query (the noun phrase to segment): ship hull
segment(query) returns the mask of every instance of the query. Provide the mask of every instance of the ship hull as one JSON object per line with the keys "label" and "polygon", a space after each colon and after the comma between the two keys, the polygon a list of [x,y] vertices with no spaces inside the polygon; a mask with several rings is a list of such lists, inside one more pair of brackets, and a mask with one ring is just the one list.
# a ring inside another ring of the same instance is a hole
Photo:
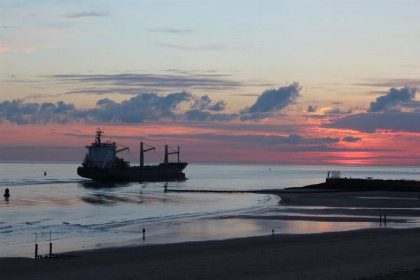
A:
{"label": "ship hull", "polygon": [[170,181],[185,180],[185,175],[182,171],[184,170],[188,163],[167,163],[169,164],[164,164],[148,166],[138,166],[119,168],[100,168],[96,167],[90,168],[82,167],[78,167],[77,172],[79,176],[97,181],[122,182],[136,182],[159,181]]}

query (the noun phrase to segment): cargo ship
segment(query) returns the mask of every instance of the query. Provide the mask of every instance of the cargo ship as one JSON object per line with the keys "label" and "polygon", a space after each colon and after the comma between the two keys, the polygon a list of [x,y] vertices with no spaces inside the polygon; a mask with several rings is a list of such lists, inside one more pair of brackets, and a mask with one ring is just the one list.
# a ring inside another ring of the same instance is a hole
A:
{"label": "cargo ship", "polygon": [[[180,148],[174,151],[169,151],[169,146],[165,144],[165,149],[164,162],[156,165],[144,165],[144,154],[149,151],[156,149],[150,145],[145,148],[143,142],[140,143],[140,166],[130,166],[130,162],[124,160],[124,159],[117,157],[117,153],[130,149],[126,147],[118,149],[115,142],[108,141],[102,142],[101,138],[103,131],[99,129],[96,131],[95,142],[86,147],[88,151],[81,166],[76,169],[79,176],[97,181],[124,182],[170,181],[183,180],[187,179],[183,171],[189,163],[180,161]],[[169,162],[169,155],[177,154],[177,162]]]}

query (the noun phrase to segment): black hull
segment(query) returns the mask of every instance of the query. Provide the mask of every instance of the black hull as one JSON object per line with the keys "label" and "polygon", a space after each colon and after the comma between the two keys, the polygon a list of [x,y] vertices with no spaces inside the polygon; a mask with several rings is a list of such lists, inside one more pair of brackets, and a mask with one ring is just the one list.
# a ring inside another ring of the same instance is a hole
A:
{"label": "black hull", "polygon": [[78,167],[77,172],[79,176],[97,181],[120,182],[137,182],[160,181],[170,181],[185,180],[185,175],[182,171],[184,170],[188,163],[168,163],[167,165],[163,164],[151,166],[144,166],[142,167],[138,166],[122,168],[110,168],[106,169],[98,168],[92,168]]}

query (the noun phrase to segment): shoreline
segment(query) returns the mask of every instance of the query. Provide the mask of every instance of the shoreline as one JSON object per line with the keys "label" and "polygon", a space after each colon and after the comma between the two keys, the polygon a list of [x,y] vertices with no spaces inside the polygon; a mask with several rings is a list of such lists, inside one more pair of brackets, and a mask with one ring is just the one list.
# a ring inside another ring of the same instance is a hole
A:
{"label": "shoreline", "polygon": [[132,247],[111,248],[72,252],[69,252],[76,257],[69,259],[0,258],[0,274],[8,279],[32,279],[34,275],[41,279],[90,279],[96,277],[103,279],[136,279],[142,277],[146,279],[346,279],[417,279],[420,275],[420,246],[419,241],[420,229],[395,229],[379,228],[340,232],[295,235],[291,234],[282,234],[215,241],[206,241]]}
{"label": "shoreline", "polygon": [[[76,257],[63,259],[0,258],[0,274],[8,279],[32,279],[34,275],[44,279],[87,279],[98,277],[105,279],[136,279],[142,277],[146,279],[309,279],[368,279],[377,280],[400,279],[420,279],[420,227],[401,229],[381,227],[376,228],[306,234],[287,234],[276,231],[274,235],[219,240],[105,248],[62,253]],[[281,196],[280,206],[287,212],[266,216],[253,216],[249,219],[269,219],[301,221],[322,221],[326,219],[333,222],[364,221],[378,221],[379,216],[386,213],[389,222],[408,223],[404,220],[398,220],[400,216],[416,219],[420,219],[420,202],[417,192],[361,191],[302,190],[297,191],[279,190],[269,190],[260,192]],[[287,209],[303,208],[301,217],[288,216]],[[327,218],[323,215],[334,215]],[[354,217],[343,217],[347,215]]]}

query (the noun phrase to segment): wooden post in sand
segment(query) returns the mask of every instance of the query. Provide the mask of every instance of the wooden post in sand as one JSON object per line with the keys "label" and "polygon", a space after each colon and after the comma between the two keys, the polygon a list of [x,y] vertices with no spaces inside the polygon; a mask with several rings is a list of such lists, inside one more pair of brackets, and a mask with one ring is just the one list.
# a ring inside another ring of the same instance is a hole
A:
{"label": "wooden post in sand", "polygon": [[35,259],[39,258],[38,257],[38,249],[37,238],[37,234],[36,232],[35,243]]}
{"label": "wooden post in sand", "polygon": [[49,258],[52,258],[52,249],[51,234],[51,230],[50,232],[50,236],[49,251]]}

